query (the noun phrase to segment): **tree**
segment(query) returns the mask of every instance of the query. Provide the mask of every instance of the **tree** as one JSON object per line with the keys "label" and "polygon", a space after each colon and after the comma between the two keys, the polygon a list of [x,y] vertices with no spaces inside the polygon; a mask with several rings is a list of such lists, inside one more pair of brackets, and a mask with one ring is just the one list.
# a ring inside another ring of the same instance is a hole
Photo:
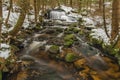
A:
{"label": "tree", "polygon": [[[0,0],[0,40],[1,38],[1,34],[2,22],[2,0]],[[0,42],[1,44],[1,39]]]}
{"label": "tree", "polygon": [[112,42],[116,39],[119,34],[120,28],[120,0],[113,0],[112,9],[112,24],[111,37],[111,42]]}
{"label": "tree", "polygon": [[19,2],[18,3],[21,8],[20,16],[19,17],[16,24],[15,25],[13,30],[8,33],[13,36],[14,36],[18,33],[22,26],[24,22],[24,20],[28,11],[29,7],[29,0],[19,0]]}
{"label": "tree", "polygon": [[103,5],[102,7],[104,1],[103,0],[99,0],[99,9],[102,10],[102,9]]}
{"label": "tree", "polygon": [[[105,32],[108,38],[110,38],[110,37],[107,30],[106,22],[106,18],[105,15],[106,17],[105,12],[105,5],[104,3],[103,6],[103,21]],[[106,1],[104,0],[103,0],[103,3]]]}
{"label": "tree", "polygon": [[70,6],[73,7],[73,0],[70,0]]}
{"label": "tree", "polygon": [[38,12],[37,7],[37,2],[38,1],[34,0],[34,6],[35,18],[35,23],[37,23],[37,17],[38,19],[37,14],[37,10]]}
{"label": "tree", "polygon": [[10,14],[12,8],[13,2],[14,1],[10,0],[9,4],[10,2],[9,10],[5,23],[6,27],[7,26]]}

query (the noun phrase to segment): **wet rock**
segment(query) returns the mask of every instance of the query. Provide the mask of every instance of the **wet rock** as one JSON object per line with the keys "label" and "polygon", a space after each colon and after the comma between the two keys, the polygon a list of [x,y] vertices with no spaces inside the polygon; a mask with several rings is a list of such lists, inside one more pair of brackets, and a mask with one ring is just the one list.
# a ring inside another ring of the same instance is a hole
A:
{"label": "wet rock", "polygon": [[67,47],[71,47],[74,42],[74,41],[70,39],[70,40],[65,41],[64,46]]}
{"label": "wet rock", "polygon": [[63,32],[63,28],[61,28],[57,27],[56,30],[58,32]]}
{"label": "wet rock", "polygon": [[61,38],[57,38],[59,37],[55,38],[57,37],[51,37],[47,43],[47,44],[51,45],[55,45],[62,46],[64,44],[64,40]]}
{"label": "wet rock", "polygon": [[51,36],[48,34],[41,34],[37,37],[35,37],[36,41],[38,38],[39,41],[48,40]]}
{"label": "wet rock", "polygon": [[58,34],[55,29],[47,29],[44,33],[53,35],[54,34]]}
{"label": "wet rock", "polygon": [[76,38],[75,37],[74,34],[69,34],[65,36],[64,39],[66,41],[72,39]]}
{"label": "wet rock", "polygon": [[72,46],[72,45],[74,42],[75,37],[74,34],[68,34],[70,35],[66,35],[64,38],[64,46],[68,47]]}
{"label": "wet rock", "polygon": [[22,71],[17,74],[17,79],[15,80],[26,80],[28,76],[27,72],[26,71]]}
{"label": "wet rock", "polygon": [[87,61],[84,59],[80,59],[76,61],[75,60],[74,64],[77,69],[85,68],[83,66],[85,65]]}
{"label": "wet rock", "polygon": [[77,59],[77,55],[74,53],[67,53],[65,57],[65,61],[68,62],[73,62]]}

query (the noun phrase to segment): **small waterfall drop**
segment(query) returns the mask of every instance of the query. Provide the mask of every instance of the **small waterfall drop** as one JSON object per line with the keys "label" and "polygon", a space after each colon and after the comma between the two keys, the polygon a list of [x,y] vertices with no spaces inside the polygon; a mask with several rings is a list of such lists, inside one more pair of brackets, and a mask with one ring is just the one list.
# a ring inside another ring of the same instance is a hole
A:
{"label": "small waterfall drop", "polygon": [[50,12],[50,19],[61,19],[61,16],[65,15],[64,16],[66,15],[64,11],[56,10],[54,10]]}

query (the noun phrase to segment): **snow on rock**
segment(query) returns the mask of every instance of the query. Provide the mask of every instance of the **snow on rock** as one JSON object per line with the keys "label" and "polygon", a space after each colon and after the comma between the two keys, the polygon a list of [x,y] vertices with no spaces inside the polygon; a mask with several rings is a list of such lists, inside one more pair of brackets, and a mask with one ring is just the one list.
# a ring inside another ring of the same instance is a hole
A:
{"label": "snow on rock", "polygon": [[90,35],[94,38],[100,40],[104,40],[102,41],[106,44],[109,44],[109,39],[106,34],[104,30],[102,28],[98,28],[96,29],[92,29],[93,34],[92,32]]}
{"label": "snow on rock", "polygon": [[79,14],[75,13],[71,13],[67,15],[70,17],[73,17],[77,19],[81,18],[83,17]]}
{"label": "snow on rock", "polygon": [[94,19],[95,25],[99,24],[103,24],[103,20],[102,16],[95,16]]}
{"label": "snow on rock", "polygon": [[65,16],[61,16],[61,19],[66,21],[67,22],[72,22],[70,23],[74,22],[78,22],[77,21],[75,18],[67,16],[63,15]]}
{"label": "snow on rock", "polygon": [[0,57],[7,59],[8,58],[10,54],[9,55],[10,52],[10,48],[9,50],[10,46],[4,43],[1,44]]}
{"label": "snow on rock", "polygon": [[72,11],[73,9],[73,8],[62,5],[59,7],[62,9],[67,13]]}
{"label": "snow on rock", "polygon": [[4,43],[2,43],[1,46],[1,48],[9,48],[10,46]]}
{"label": "snow on rock", "polygon": [[83,19],[84,23],[82,23],[86,26],[84,27],[95,28],[95,26],[94,22],[91,18],[85,17]]}
{"label": "snow on rock", "polygon": [[[74,10],[73,8],[62,5],[60,5],[60,8],[61,9],[65,11],[66,13],[70,12]],[[59,8],[59,7],[54,8],[57,9]]]}

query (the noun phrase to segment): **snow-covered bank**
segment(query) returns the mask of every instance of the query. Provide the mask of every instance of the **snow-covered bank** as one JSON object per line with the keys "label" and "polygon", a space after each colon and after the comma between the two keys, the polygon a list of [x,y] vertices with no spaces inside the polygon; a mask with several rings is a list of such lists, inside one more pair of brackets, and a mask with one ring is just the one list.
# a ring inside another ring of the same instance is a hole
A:
{"label": "snow-covered bank", "polygon": [[[6,33],[12,30],[13,30],[13,29],[16,24],[20,14],[19,12],[12,12],[11,10],[8,22],[8,26],[7,26],[4,24],[2,26],[2,33]],[[29,27],[30,21],[33,21],[34,19],[34,15],[28,15],[30,16],[26,15],[26,17],[22,26],[22,27],[27,28]],[[8,10],[4,9],[4,6],[3,8],[3,23],[5,23],[6,20],[9,12]],[[28,19],[29,17],[29,21]]]}
{"label": "snow-covered bank", "polygon": [[102,41],[106,44],[109,44],[110,42],[109,43],[109,38],[107,36],[105,32],[106,31],[101,28],[96,28],[98,29],[93,29],[92,32],[94,32],[89,35],[93,36],[91,37]]}
{"label": "snow-covered bank", "polygon": [[10,51],[10,46],[7,44],[3,43],[1,44],[0,57],[7,59],[10,55],[11,49]]}

